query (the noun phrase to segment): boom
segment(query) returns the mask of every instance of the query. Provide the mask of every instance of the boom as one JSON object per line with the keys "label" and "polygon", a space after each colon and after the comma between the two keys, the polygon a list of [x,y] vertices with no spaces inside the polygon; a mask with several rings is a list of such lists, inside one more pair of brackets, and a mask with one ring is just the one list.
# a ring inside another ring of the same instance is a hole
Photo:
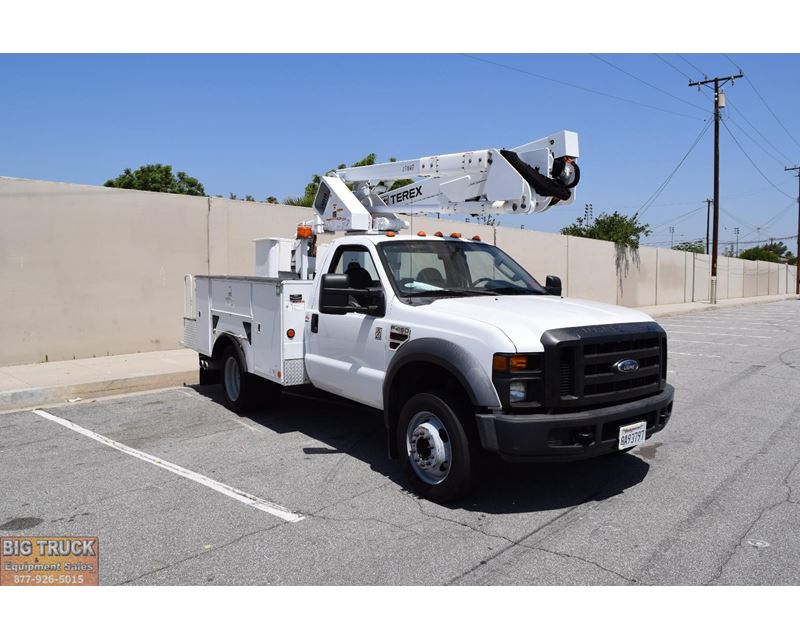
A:
{"label": "boom", "polygon": [[[406,225],[396,214],[444,213],[469,215],[544,212],[552,206],[573,203],[580,173],[575,160],[579,155],[578,135],[570,131],[563,131],[512,149],[485,149],[337,170],[322,178],[314,203],[316,233],[327,231],[382,231],[403,229]],[[385,185],[404,179],[412,179],[412,183],[393,190]]]}

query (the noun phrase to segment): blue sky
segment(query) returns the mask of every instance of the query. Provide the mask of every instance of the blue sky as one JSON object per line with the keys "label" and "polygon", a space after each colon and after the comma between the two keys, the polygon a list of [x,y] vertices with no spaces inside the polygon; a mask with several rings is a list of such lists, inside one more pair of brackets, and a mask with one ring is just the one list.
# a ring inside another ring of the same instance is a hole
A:
{"label": "blue sky", "polygon": [[[126,168],[159,161],[201,179],[209,194],[251,194],[258,199],[300,194],[310,175],[376,151],[381,160],[492,147],[515,146],[563,128],[580,132],[582,179],[576,204],[533,216],[506,216],[501,224],[555,232],[584,212],[584,203],[592,203],[595,215],[603,211],[635,212],[671,173],[702,129],[711,109],[710,93],[689,89],[687,76],[732,74],[738,69],[723,55],[630,54],[601,56],[608,62],[672,95],[666,95],[590,55],[479,55],[484,61],[458,55],[0,55],[0,175],[100,185]],[[758,96],[757,91],[796,140],[800,140],[800,55],[729,54],[748,78],[726,88],[728,127],[755,164],[782,193],[768,183],[749,162],[723,126],[721,138],[721,240],[733,239],[733,227],[740,226],[742,242],[797,234],[797,179],[782,169],[790,162],[800,164],[800,145],[787,134]],[[675,226],[675,242],[705,235],[705,198],[711,196],[713,132],[710,128],[661,194],[642,216],[656,229],[646,243],[670,244],[669,226]],[[538,78],[537,74],[591,91]]]}

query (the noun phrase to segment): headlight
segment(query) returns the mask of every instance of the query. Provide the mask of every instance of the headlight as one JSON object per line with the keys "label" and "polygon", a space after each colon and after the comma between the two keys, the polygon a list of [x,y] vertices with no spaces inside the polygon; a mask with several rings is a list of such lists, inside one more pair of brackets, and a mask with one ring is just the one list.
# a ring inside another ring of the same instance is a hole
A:
{"label": "headlight", "polygon": [[519,402],[524,402],[526,399],[527,391],[525,382],[511,382],[509,386],[509,396],[510,402],[516,403]]}
{"label": "headlight", "polygon": [[544,382],[544,353],[497,353],[493,355],[492,366],[492,381],[502,405],[505,410],[526,410],[533,411],[543,406],[545,393]]}

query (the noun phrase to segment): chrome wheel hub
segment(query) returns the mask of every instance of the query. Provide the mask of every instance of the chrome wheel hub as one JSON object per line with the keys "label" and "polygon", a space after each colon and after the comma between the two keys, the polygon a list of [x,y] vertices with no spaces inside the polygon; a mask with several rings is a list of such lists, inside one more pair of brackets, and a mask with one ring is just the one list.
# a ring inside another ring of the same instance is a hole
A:
{"label": "chrome wheel hub", "polygon": [[411,419],[407,431],[406,441],[408,458],[415,473],[425,482],[432,485],[442,482],[447,476],[450,470],[452,462],[452,449],[449,435],[441,420],[431,412],[419,412]]}

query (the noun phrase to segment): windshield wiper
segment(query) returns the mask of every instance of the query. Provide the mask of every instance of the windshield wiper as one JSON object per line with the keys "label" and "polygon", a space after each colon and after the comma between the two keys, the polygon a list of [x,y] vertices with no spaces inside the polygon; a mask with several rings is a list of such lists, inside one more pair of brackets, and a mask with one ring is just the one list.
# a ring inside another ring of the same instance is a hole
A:
{"label": "windshield wiper", "polygon": [[436,289],[438,290],[421,291],[417,291],[406,294],[404,294],[404,297],[424,297],[453,296],[487,295],[495,295],[490,291],[467,289]]}
{"label": "windshield wiper", "polygon": [[491,294],[514,295],[545,295],[545,292],[539,292],[531,289],[527,289],[511,285],[509,286],[497,287],[489,290]]}

